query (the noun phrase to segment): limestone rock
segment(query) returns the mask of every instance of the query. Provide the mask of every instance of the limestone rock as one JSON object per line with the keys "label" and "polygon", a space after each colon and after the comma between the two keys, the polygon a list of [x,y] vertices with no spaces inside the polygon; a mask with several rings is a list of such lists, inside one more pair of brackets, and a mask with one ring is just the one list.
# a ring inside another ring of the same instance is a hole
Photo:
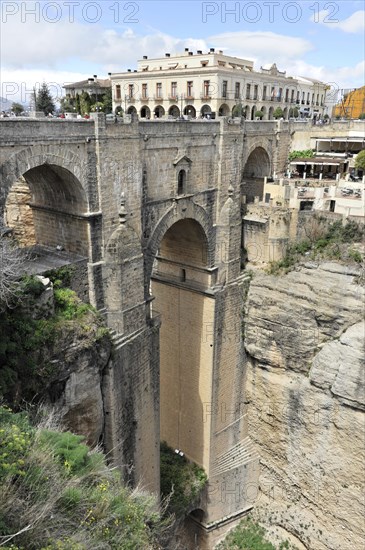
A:
{"label": "limestone rock", "polygon": [[363,316],[364,288],[356,284],[357,270],[333,262],[303,267],[282,277],[274,277],[261,273],[255,274],[248,293],[245,321],[245,346],[248,354],[246,391],[248,431],[260,455],[261,468],[258,497],[255,514],[259,520],[273,532],[289,533],[311,550],[350,550],[363,547],[364,533],[365,448],[364,443],[364,328]]}

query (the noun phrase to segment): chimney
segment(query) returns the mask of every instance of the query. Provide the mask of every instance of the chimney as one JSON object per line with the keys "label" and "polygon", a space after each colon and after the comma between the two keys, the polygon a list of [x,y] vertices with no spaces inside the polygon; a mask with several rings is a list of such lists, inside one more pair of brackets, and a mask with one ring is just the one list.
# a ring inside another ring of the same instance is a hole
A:
{"label": "chimney", "polygon": [[144,60],[148,59],[148,56],[144,55],[143,58]]}
{"label": "chimney", "polygon": [[188,52],[190,56],[194,55],[192,54],[194,53],[190,51]]}
{"label": "chimney", "polygon": [[170,53],[165,53],[165,57],[170,57]]}
{"label": "chimney", "polygon": [[202,54],[202,52],[203,51],[199,50],[198,49],[197,54]]}
{"label": "chimney", "polygon": [[210,48],[210,52],[213,53],[215,52],[215,49],[214,48]]}
{"label": "chimney", "polygon": [[223,51],[221,50],[219,50],[219,54],[223,54]]}
{"label": "chimney", "polygon": [[189,48],[185,48],[185,52],[189,52]]}
{"label": "chimney", "polygon": [[97,79],[97,75],[93,75],[94,79]]}
{"label": "chimney", "polygon": [[128,72],[131,72],[131,69],[128,69]]}

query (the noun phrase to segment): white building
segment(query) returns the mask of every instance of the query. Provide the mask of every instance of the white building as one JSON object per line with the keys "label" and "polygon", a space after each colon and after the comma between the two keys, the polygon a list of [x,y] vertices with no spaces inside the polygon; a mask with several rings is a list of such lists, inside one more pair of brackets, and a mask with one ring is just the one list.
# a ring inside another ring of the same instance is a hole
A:
{"label": "white building", "polygon": [[213,47],[206,54],[199,50],[195,53],[186,48],[184,54],[172,56],[167,52],[163,58],[150,59],[146,56],[138,62],[137,70],[111,74],[114,110],[121,108],[128,114],[137,114],[143,118],[158,118],[169,115],[175,117],[185,115],[193,118],[203,116],[230,116],[235,105],[241,105],[246,119],[256,119],[256,111],[261,111],[263,120],[272,119],[275,109],[281,107],[285,119],[293,115],[293,109],[297,108],[302,117],[319,117],[325,115],[326,84],[317,80],[300,77],[290,77],[278,70],[274,63],[270,69],[261,68],[259,72],[254,70],[252,61],[224,55],[222,51],[216,51]]}

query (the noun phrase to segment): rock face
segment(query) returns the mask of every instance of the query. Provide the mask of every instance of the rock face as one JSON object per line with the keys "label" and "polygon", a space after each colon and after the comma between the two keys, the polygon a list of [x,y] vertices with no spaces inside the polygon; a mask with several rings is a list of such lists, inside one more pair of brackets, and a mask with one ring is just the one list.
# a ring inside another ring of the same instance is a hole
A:
{"label": "rock face", "polygon": [[298,547],[314,550],[334,549],[349,550],[363,547],[364,535],[365,426],[364,421],[364,332],[363,309],[365,289],[356,283],[360,270],[333,263],[325,263],[321,265],[307,264],[284,276],[276,277],[256,272],[251,284],[246,304],[245,343],[247,354],[247,373],[246,396],[250,437],[255,440],[261,459],[260,482],[256,512],[259,519],[282,539],[298,540]]}

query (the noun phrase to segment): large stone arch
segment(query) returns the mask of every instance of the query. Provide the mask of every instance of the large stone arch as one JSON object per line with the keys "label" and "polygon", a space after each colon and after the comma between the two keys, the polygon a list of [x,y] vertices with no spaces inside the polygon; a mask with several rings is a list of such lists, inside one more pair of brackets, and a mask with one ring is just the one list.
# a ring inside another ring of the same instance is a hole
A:
{"label": "large stone arch", "polygon": [[[68,251],[87,256],[89,249],[88,220],[89,205],[88,194],[86,190],[86,174],[85,167],[77,156],[67,149],[64,154],[45,148],[36,147],[24,149],[13,155],[0,168],[2,178],[0,211],[6,222],[14,231],[14,235],[19,241],[22,247],[37,244],[53,247],[60,247]],[[19,235],[23,235],[23,239],[18,239]],[[31,232],[26,230],[31,226]],[[9,197],[10,205],[6,202]]]}
{"label": "large stone arch", "polygon": [[255,142],[250,148],[247,154],[246,160],[243,166],[243,178],[248,177],[248,178],[253,177],[263,177],[271,175],[271,162],[270,155],[267,150],[268,148],[266,144],[259,142]]}
{"label": "large stone arch", "polygon": [[214,250],[215,244],[211,220],[205,210],[188,199],[179,199],[159,220],[153,230],[145,249],[145,296],[149,297],[149,285],[151,277],[153,264],[156,254],[164,236],[170,227],[180,220],[191,219],[195,221],[202,227],[207,243],[207,265],[212,268],[214,264]]}
{"label": "large stone arch", "polygon": [[13,184],[22,176],[30,170],[44,165],[57,166],[69,172],[77,179],[84,191],[89,205],[89,199],[87,185],[87,168],[86,163],[82,161],[80,157],[67,148],[62,154],[59,147],[51,146],[46,147],[42,146],[36,146],[23,149],[10,156],[0,167],[0,179],[1,183],[0,190],[0,216],[2,215],[7,195]]}

